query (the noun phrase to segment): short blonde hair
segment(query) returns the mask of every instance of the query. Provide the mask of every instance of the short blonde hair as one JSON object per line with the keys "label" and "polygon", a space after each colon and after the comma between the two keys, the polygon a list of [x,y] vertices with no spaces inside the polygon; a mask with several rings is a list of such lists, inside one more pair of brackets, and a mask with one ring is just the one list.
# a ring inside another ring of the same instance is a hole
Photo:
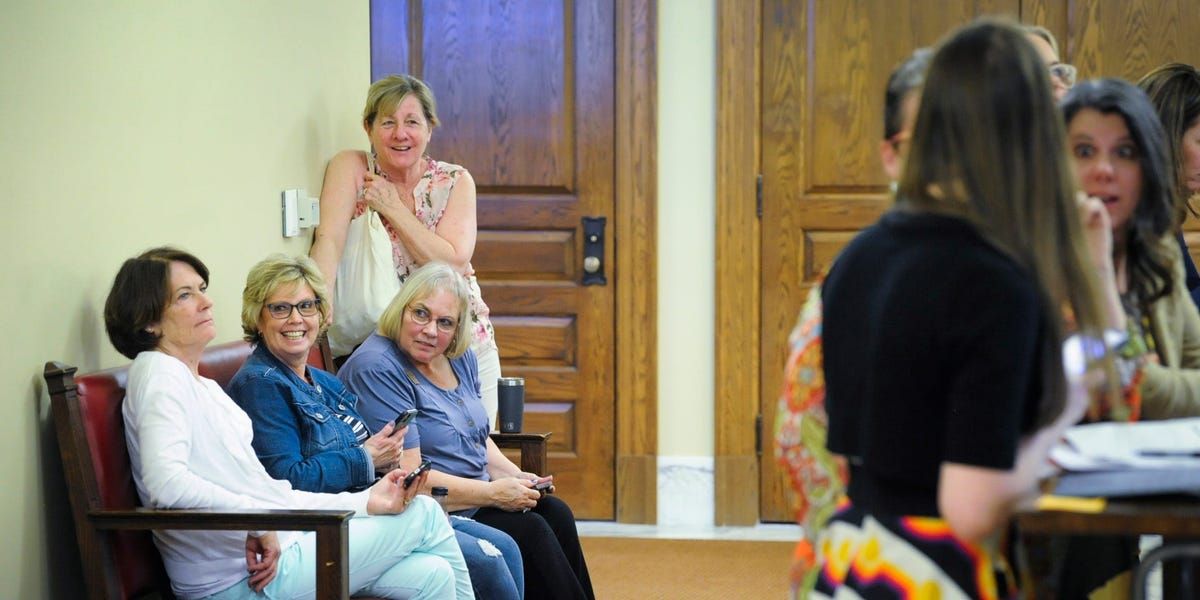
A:
{"label": "short blonde hair", "polygon": [[440,123],[436,113],[436,102],[430,88],[423,81],[409,75],[390,75],[374,82],[370,87],[363,113],[363,125],[369,129],[380,114],[389,115],[394,112],[405,96],[412,94],[419,102],[430,129],[437,127]]}
{"label": "short blonde hair", "polygon": [[430,296],[436,291],[440,290],[450,292],[457,301],[456,328],[451,341],[445,352],[447,358],[456,358],[464,354],[470,346],[471,335],[470,333],[468,303],[469,294],[467,284],[463,276],[443,262],[430,262],[412,272],[405,280],[396,296],[380,316],[378,330],[380,334],[394,340],[398,339],[403,323],[404,313],[412,303]]}
{"label": "short blonde hair", "polygon": [[1027,34],[1035,36],[1047,42],[1053,51],[1056,57],[1062,60],[1059,45],[1056,38],[1052,32],[1045,27],[1037,25],[1021,25],[1021,29]]}
{"label": "short blonde hair", "polygon": [[243,302],[241,320],[245,340],[252,343],[259,343],[263,339],[258,325],[259,320],[268,298],[283,286],[306,283],[312,290],[317,301],[320,318],[320,330],[323,334],[329,323],[329,303],[326,283],[315,262],[307,256],[290,256],[283,254],[272,254],[252,267],[248,274],[243,292]]}

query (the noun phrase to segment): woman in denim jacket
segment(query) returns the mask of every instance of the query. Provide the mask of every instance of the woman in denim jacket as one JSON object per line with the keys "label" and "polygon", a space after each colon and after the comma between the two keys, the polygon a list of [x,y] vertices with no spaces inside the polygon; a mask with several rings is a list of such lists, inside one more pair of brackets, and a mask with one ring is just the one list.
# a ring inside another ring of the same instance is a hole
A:
{"label": "woman in denim jacket", "polygon": [[[326,286],[315,263],[309,257],[273,255],[251,268],[243,294],[242,324],[246,339],[257,346],[231,381],[227,392],[251,418],[254,434],[252,444],[262,464],[273,477],[290,481],[297,489],[318,492],[334,492],[364,488],[399,464],[406,427],[395,429],[390,422],[372,435],[356,409],[357,399],[335,376],[306,364],[311,348],[329,323]],[[481,598],[521,598],[524,585],[523,568],[518,547],[509,535],[470,519],[451,519],[477,595]]]}

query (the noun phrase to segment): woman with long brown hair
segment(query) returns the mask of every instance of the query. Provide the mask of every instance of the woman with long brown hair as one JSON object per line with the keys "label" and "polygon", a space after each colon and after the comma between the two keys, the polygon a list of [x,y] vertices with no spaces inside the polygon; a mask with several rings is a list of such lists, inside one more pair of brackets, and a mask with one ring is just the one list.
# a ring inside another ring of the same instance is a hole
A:
{"label": "woman with long brown hair", "polygon": [[856,238],[835,261],[823,289],[823,336],[830,451],[846,456],[850,466],[848,498],[818,538],[820,574],[813,597],[838,597],[846,591],[868,597],[902,597],[939,592],[942,597],[1003,598],[1015,592],[997,540],[1018,498],[1033,491],[1049,449],[1066,427],[1080,420],[1088,400],[1082,377],[1064,375],[1062,343],[1075,331],[1099,337],[1107,326],[1124,324],[1118,309],[1104,304],[1091,245],[1107,244],[1106,218],[1097,200],[1078,201],[1046,67],[1018,25],[983,19],[952,33],[940,46],[930,65],[895,208]]}

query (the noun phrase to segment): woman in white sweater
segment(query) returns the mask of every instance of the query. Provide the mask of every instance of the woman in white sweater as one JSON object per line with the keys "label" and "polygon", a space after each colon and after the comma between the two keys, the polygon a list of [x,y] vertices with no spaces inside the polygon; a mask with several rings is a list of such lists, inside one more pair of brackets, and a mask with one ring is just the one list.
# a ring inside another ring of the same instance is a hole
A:
{"label": "woman in white sweater", "polygon": [[[420,485],[403,487],[404,470],[392,471],[369,489],[355,493],[317,494],[294,490],[288,482],[270,478],[251,447],[252,429],[248,417],[212,380],[199,376],[198,367],[204,348],[215,336],[211,302],[206,294],[209,273],[203,263],[190,254],[170,248],[155,248],[123,263],[105,305],[105,323],[111,341],[121,353],[133,359],[123,411],[134,480],[143,504],[156,508],[279,509],[349,509],[357,512],[349,527],[350,592],[389,598],[474,598],[467,570],[452,531],[439,506],[427,497],[414,496]],[[155,531],[155,538],[176,595],[182,598],[311,597],[315,594],[315,533],[199,531]],[[390,515],[366,519],[366,515]]]}

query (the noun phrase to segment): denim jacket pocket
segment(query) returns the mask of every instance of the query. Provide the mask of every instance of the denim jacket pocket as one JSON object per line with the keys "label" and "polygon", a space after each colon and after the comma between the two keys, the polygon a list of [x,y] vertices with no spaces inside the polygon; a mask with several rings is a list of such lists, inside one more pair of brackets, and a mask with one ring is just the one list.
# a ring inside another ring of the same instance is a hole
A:
{"label": "denim jacket pocket", "polygon": [[304,454],[309,455],[332,449],[339,449],[344,445],[340,438],[340,429],[343,425],[328,407],[317,403],[296,404],[302,416],[304,432],[302,444]]}

